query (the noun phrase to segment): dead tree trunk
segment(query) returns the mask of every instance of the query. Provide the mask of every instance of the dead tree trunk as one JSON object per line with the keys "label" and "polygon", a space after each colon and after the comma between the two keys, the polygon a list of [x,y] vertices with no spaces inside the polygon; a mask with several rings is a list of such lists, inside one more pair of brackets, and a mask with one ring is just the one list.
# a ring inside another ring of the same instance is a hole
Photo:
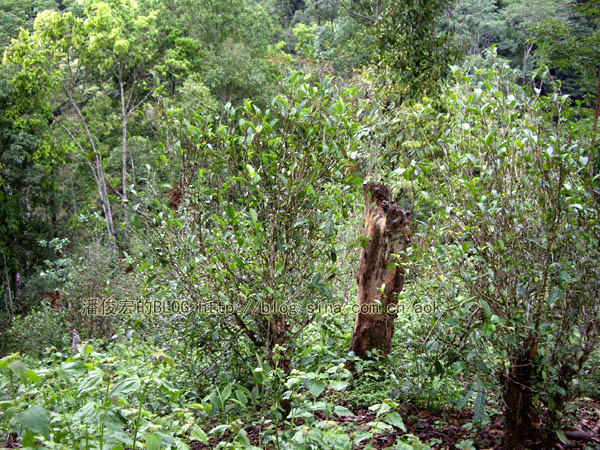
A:
{"label": "dead tree trunk", "polygon": [[411,236],[409,226],[410,214],[393,202],[390,188],[382,184],[365,184],[363,188],[365,205],[365,236],[369,241],[361,251],[357,280],[358,286],[358,311],[356,315],[353,336],[350,349],[359,357],[365,357],[368,350],[379,349],[385,354],[390,353],[394,329],[394,321],[397,315],[397,296],[403,288],[404,280],[404,272],[396,256],[409,246]]}

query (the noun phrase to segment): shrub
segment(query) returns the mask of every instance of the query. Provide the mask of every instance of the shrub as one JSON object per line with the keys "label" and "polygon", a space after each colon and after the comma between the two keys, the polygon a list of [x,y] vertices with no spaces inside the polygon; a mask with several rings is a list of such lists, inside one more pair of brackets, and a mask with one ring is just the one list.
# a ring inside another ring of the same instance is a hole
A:
{"label": "shrub", "polygon": [[467,390],[477,391],[476,412],[484,404],[486,387],[501,388],[506,420],[505,446],[511,448],[537,430],[538,405],[544,404],[550,412],[544,431],[549,439],[555,433],[560,437],[559,423],[566,403],[573,393],[574,381],[584,368],[598,342],[600,327],[599,311],[600,279],[597,263],[600,257],[600,215],[596,198],[587,130],[569,119],[578,112],[570,106],[568,97],[557,93],[542,97],[539,90],[531,93],[509,81],[507,64],[498,60],[492,70],[479,71],[466,75],[456,72],[453,87],[447,92],[450,112],[439,118],[445,128],[436,145],[443,155],[425,158],[409,172],[421,180],[426,176],[431,187],[428,203],[436,206],[425,231],[430,239],[424,258],[432,264],[428,270],[440,271],[435,278],[452,281],[469,300],[445,316],[453,320],[454,347],[483,377]]}

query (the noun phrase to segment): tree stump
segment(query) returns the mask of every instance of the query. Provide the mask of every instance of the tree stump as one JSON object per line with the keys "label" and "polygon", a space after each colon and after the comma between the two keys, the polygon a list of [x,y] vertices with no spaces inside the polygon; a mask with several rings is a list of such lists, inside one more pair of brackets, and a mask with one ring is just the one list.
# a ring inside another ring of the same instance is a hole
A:
{"label": "tree stump", "polygon": [[391,350],[394,328],[394,323],[397,313],[398,295],[404,286],[404,270],[398,263],[397,255],[407,248],[411,240],[411,234],[409,226],[410,214],[393,201],[390,187],[385,185],[369,183],[363,186],[365,206],[365,237],[369,240],[361,251],[357,278],[358,288],[358,311],[356,315],[352,341],[350,349],[359,357],[365,357],[368,350],[378,349],[386,356]]}

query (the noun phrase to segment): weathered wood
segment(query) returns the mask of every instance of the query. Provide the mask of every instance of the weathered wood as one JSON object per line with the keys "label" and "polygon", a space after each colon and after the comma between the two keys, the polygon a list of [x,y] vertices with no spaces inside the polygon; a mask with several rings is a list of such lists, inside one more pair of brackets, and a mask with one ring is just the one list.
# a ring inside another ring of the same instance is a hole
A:
{"label": "weathered wood", "polygon": [[404,270],[395,256],[407,248],[411,240],[411,234],[409,226],[410,214],[393,201],[390,188],[382,184],[365,184],[363,188],[365,205],[365,235],[369,243],[361,251],[357,280],[358,286],[358,311],[356,315],[353,336],[350,349],[359,357],[364,357],[369,350],[377,349],[388,355],[391,349],[398,296],[404,285]]}

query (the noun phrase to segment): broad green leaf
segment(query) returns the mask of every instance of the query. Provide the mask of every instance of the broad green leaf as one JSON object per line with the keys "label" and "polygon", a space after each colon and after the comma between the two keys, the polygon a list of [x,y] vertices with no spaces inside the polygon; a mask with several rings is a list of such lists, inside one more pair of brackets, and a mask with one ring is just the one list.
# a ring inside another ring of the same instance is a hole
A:
{"label": "broad green leaf", "polygon": [[40,377],[37,373],[32,370],[28,370],[27,373],[27,378],[28,378],[36,384],[40,384]]}
{"label": "broad green leaf", "polygon": [[336,414],[343,417],[350,417],[355,416],[354,413],[347,408],[343,406],[336,405],[334,409],[335,414]]}
{"label": "broad green leaf", "polygon": [[227,215],[230,219],[234,219],[235,217],[235,213],[234,209],[231,205],[227,205],[225,209]]}
{"label": "broad green leaf", "polygon": [[221,397],[224,404],[227,400],[228,400],[232,392],[232,385],[230,382],[223,390],[221,393]]}
{"label": "broad green leaf", "polygon": [[391,411],[391,407],[386,403],[382,403],[380,404],[376,404],[369,406],[369,410],[374,412],[376,413],[378,417],[390,411]]}
{"label": "broad green leaf", "polygon": [[258,215],[256,210],[254,208],[250,208],[249,212],[251,219],[253,223],[257,223],[258,219]]}
{"label": "broad green leaf", "polygon": [[83,359],[86,360],[87,358],[91,353],[93,349],[93,346],[90,344],[80,345],[80,353]]}
{"label": "broad green leaf", "polygon": [[73,415],[73,419],[78,421],[84,424],[88,423],[92,423],[98,416],[98,411],[95,402],[88,402]]}
{"label": "broad green leaf", "polygon": [[8,364],[8,369],[12,371],[23,383],[27,383],[28,379],[27,373],[29,369],[27,368],[21,360],[16,360]]}
{"label": "broad green leaf", "polygon": [[75,376],[87,371],[85,364],[80,360],[71,362],[63,363],[62,362],[61,367],[64,373],[70,376]]}
{"label": "broad green leaf", "polygon": [[227,424],[223,424],[215,427],[209,431],[209,434],[212,435],[214,434],[219,435],[223,434],[224,432],[228,430],[230,426]]}
{"label": "broad green leaf", "polygon": [[18,354],[15,353],[4,357],[1,359],[0,360],[0,369],[4,370],[8,370],[7,369],[12,360],[18,357]]}
{"label": "broad green leaf", "polygon": [[76,395],[80,395],[84,393],[89,392],[96,389],[101,384],[102,380],[102,373],[99,371],[95,371],[91,373],[84,379],[80,382],[77,390]]}
{"label": "broad green leaf", "polygon": [[145,436],[146,445],[148,450],[160,450],[162,442],[162,438],[159,434],[153,433],[155,434],[150,434]]}
{"label": "broad green leaf", "polygon": [[17,421],[29,430],[35,433],[41,434],[49,440],[50,434],[50,425],[48,412],[42,407],[38,405],[34,405],[23,411],[17,415]]}
{"label": "broad green leaf", "polygon": [[332,389],[337,390],[335,391],[340,391],[346,388],[349,384],[349,382],[344,380],[332,380],[330,383]]}
{"label": "broad green leaf", "polygon": [[400,429],[404,432],[406,432],[406,428],[402,418],[398,412],[394,411],[392,411],[386,415],[384,420],[389,424],[390,424]]}
{"label": "broad green leaf", "polygon": [[159,383],[160,387],[160,390],[166,393],[170,397],[174,400],[178,398],[181,393],[171,382],[165,379],[160,379]]}
{"label": "broad green leaf", "polygon": [[305,382],[312,396],[316,398],[323,392],[326,386],[326,383],[321,380],[317,379],[306,379]]}
{"label": "broad green leaf", "polygon": [[244,428],[240,429],[237,436],[239,441],[245,448],[251,446],[251,443],[245,430],[243,429]]}
{"label": "broad green leaf", "polygon": [[141,383],[139,377],[135,376],[134,377],[130,377],[122,379],[115,384],[112,391],[111,390],[110,396],[116,396],[121,393],[125,393],[137,391],[140,387]]}
{"label": "broad green leaf", "polygon": [[374,433],[380,433],[391,430],[394,428],[392,426],[384,422],[375,422],[373,421],[366,424],[372,427],[371,431]]}

